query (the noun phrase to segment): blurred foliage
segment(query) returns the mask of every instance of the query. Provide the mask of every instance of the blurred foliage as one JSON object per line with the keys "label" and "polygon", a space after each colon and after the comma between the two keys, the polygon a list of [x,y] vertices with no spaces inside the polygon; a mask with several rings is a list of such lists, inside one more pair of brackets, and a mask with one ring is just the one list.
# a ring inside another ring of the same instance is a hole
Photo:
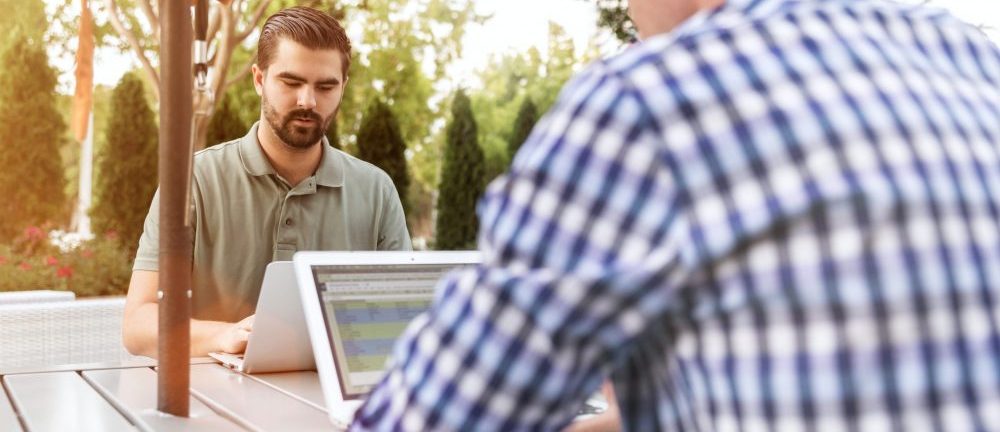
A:
{"label": "blurred foliage", "polygon": [[539,119],[539,112],[529,96],[524,101],[518,111],[508,143],[508,153],[512,159],[522,144],[526,141],[535,125]]}
{"label": "blurred foliage", "polygon": [[112,93],[111,111],[106,125],[106,141],[96,149],[96,165],[100,170],[94,181],[94,202],[90,211],[94,231],[98,233],[115,232],[131,256],[138,244],[150,203],[157,186],[158,156],[158,132],[153,113],[143,91],[143,81],[134,73],[125,74]]}
{"label": "blurred foliage", "polygon": [[48,64],[48,58],[41,43],[25,38],[20,38],[8,46],[7,50],[0,54],[0,64],[5,65],[0,71],[0,130],[5,136],[4,151],[0,151],[0,192],[4,196],[0,203],[0,243],[10,241],[24,226],[55,222],[69,215],[64,190],[63,164],[58,150],[64,138],[65,124],[57,110],[56,87],[56,74]]}
{"label": "blurred foliage", "polygon": [[240,95],[236,92],[230,91],[225,94],[222,101],[217,103],[208,127],[206,142],[208,146],[216,145],[240,138],[246,135],[250,127],[250,123],[245,122],[241,116],[237,100]]}
{"label": "blurred foliage", "polygon": [[327,129],[326,136],[329,144],[334,148],[339,150],[343,150],[340,141],[339,124],[338,126],[339,120],[335,117],[331,122]]}
{"label": "blurred foliage", "polygon": [[0,16],[0,52],[6,51],[12,43],[22,38],[36,44],[45,44],[45,35],[48,28],[48,22],[45,12],[45,3],[41,0],[0,0],[0,10],[4,11]]}
{"label": "blurred foliage", "polygon": [[402,136],[397,118],[387,104],[380,100],[375,100],[364,116],[358,136],[358,158],[373,164],[387,173],[392,180],[404,208],[404,214],[409,214],[410,207],[408,197],[410,180],[405,157],[406,143]]}
{"label": "blurred foliage", "polygon": [[118,238],[114,235],[102,236],[83,243],[63,252],[49,241],[45,229],[33,225],[25,229],[22,234],[7,244],[0,244],[0,291],[13,291],[39,289],[74,291],[78,297],[114,295],[123,295],[127,290],[131,272],[131,257],[126,248],[121,246]]}
{"label": "blurred foliage", "polygon": [[436,225],[436,250],[451,250],[475,249],[478,229],[478,219],[475,212],[477,202],[484,190],[484,154],[478,143],[476,121],[473,115],[470,101],[463,91],[459,90],[452,103],[452,118],[447,127],[447,142],[445,150],[438,205],[438,217]]}
{"label": "blurred foliage", "polygon": [[598,25],[611,31],[618,40],[624,43],[628,43],[634,41],[637,36],[637,31],[628,15],[628,0],[584,0],[595,3],[598,10]]}
{"label": "blurred foliage", "polygon": [[537,113],[547,111],[555,101],[563,85],[577,71],[592,59],[593,53],[578,54],[572,39],[558,24],[549,24],[549,42],[544,56],[539,50],[533,48],[524,53],[509,54],[495,59],[477,74],[483,85],[482,89],[471,97],[473,110],[478,127],[478,138],[486,159],[485,177],[488,182],[506,171],[513,156],[511,140],[520,140],[518,148],[523,140],[514,136],[518,121],[518,114],[525,102],[530,99]]}

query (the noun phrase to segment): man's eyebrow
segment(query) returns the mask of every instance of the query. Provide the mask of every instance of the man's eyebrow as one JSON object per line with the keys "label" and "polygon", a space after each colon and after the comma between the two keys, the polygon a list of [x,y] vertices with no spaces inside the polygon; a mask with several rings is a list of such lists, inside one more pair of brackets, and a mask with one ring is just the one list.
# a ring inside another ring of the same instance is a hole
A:
{"label": "man's eyebrow", "polygon": [[[277,77],[282,79],[296,81],[305,83],[309,81],[305,78],[290,72],[282,72],[277,75]],[[340,83],[340,79],[331,77],[318,81],[316,85],[335,85]]]}

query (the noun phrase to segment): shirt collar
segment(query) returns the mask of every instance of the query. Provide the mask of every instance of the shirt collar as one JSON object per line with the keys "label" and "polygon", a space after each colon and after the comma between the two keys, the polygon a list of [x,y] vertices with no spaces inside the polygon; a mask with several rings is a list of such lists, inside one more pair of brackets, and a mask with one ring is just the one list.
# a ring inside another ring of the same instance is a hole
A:
{"label": "shirt collar", "polygon": [[[250,176],[277,175],[262,148],[257,137],[259,121],[252,126],[247,134],[240,140],[239,150],[244,169]],[[323,150],[321,162],[314,176],[318,185],[329,187],[342,187],[344,183],[344,175],[345,155],[332,147],[324,135],[321,145]]]}

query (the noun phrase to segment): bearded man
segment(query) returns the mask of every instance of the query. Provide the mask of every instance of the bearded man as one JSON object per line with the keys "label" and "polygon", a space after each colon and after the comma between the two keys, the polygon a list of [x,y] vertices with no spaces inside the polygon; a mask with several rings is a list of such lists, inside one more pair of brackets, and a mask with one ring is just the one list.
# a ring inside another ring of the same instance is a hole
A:
{"label": "bearded man", "polygon": [[[351,44],[342,26],[331,16],[315,9],[298,7],[279,11],[265,22],[258,44],[257,60],[252,69],[255,88],[261,99],[261,118],[243,138],[208,148],[195,154],[192,196],[194,211],[191,356],[200,356],[217,351],[239,353],[245,349],[266,264],[273,261],[288,260],[298,250],[409,250],[411,246],[400,199],[390,177],[378,168],[330,147],[324,136],[342,101],[351,59]],[[153,199],[136,255],[123,318],[123,341],[132,354],[154,357],[157,351],[158,292],[158,193]]]}

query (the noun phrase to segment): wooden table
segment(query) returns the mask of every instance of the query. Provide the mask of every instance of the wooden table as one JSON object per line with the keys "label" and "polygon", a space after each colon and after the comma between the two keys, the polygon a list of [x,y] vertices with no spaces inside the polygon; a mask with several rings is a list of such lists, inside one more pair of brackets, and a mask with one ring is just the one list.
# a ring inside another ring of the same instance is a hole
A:
{"label": "wooden table", "polygon": [[217,364],[210,358],[192,359],[190,417],[182,418],[166,415],[156,410],[157,379],[153,360],[139,360],[129,363],[80,365],[41,370],[0,370],[4,392],[0,392],[0,431],[175,431],[217,431],[222,430],[287,431],[329,430],[333,428],[326,415],[322,394],[316,372],[298,372],[250,375],[237,372]]}

